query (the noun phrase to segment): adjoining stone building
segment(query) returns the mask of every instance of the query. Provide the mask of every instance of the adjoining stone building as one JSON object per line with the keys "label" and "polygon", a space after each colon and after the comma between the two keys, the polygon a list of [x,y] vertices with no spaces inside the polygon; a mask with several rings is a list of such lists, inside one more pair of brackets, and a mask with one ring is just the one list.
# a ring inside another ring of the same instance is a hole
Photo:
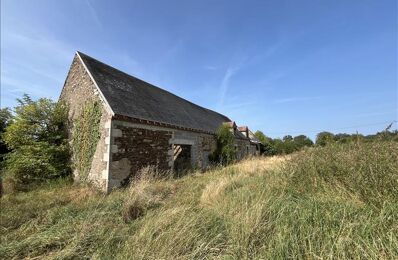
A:
{"label": "adjoining stone building", "polygon": [[[99,122],[99,139],[91,163],[87,178],[101,189],[107,192],[116,187],[120,186],[143,167],[152,165],[165,170],[170,170],[187,167],[204,168],[209,166],[208,156],[216,147],[214,135],[219,126],[224,123],[229,124],[236,138],[236,149],[238,158],[259,153],[258,141],[247,128],[239,128],[228,117],[208,109],[201,107],[162,89],[127,74],[77,51],[74,58],[59,99],[65,101],[69,106],[69,119],[72,125],[79,118],[86,103],[90,101],[100,103],[101,115]],[[74,174],[77,179],[80,173],[75,170]]]}
{"label": "adjoining stone building", "polygon": [[247,126],[241,126],[237,128],[239,132],[243,134],[244,136],[244,137],[248,138],[250,142],[250,146],[247,149],[251,150],[247,152],[248,154],[255,155],[260,155],[261,146],[262,144],[261,142]]}

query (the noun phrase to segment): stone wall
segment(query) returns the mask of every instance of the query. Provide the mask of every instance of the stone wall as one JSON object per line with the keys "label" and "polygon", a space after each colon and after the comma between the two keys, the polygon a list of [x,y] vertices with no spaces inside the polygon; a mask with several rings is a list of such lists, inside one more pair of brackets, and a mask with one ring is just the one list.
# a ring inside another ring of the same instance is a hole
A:
{"label": "stone wall", "polygon": [[111,137],[110,141],[111,145],[111,149],[108,191],[113,188],[121,186],[130,178],[136,176],[140,169],[149,165],[158,167],[161,170],[173,170],[173,155],[174,154],[173,145],[178,144],[191,146],[191,164],[193,168],[206,168],[209,164],[208,159],[208,155],[215,147],[215,141],[212,135],[198,133],[173,129],[165,127],[154,126],[113,119],[112,124]]}
{"label": "stone wall", "polygon": [[[79,117],[83,108],[87,101],[95,101],[102,105],[102,114],[100,124],[100,131],[101,135],[97,145],[97,148],[93,158],[90,170],[87,178],[102,190],[106,191],[107,187],[109,154],[109,140],[111,121],[111,115],[104,102],[101,98],[100,94],[83,65],[79,57],[76,55],[73,60],[70,70],[61,93],[60,99],[66,102],[69,107],[69,136],[71,137],[73,133],[73,125],[77,117]],[[75,179],[78,180],[79,174],[75,169],[74,174]]]}
{"label": "stone wall", "polygon": [[237,160],[240,160],[245,158],[246,157],[251,155],[250,142],[249,140],[240,139],[236,139],[235,142],[236,147],[237,151],[236,152]]}
{"label": "stone wall", "polygon": [[256,144],[251,143],[250,146],[250,155],[255,156],[255,155],[259,155],[260,153],[259,148],[257,151],[257,147]]}
{"label": "stone wall", "polygon": [[199,137],[199,141],[198,145],[199,149],[197,163],[196,167],[203,169],[209,168],[210,164],[209,159],[209,155],[215,150],[217,145],[215,139],[213,135],[200,135]]}
{"label": "stone wall", "polygon": [[150,129],[146,129],[141,126],[135,127],[137,126],[132,127],[129,123],[117,120],[113,121],[111,134],[112,142],[109,184],[109,188],[118,187],[125,183],[130,177],[136,176],[143,167],[150,166],[154,166],[161,170],[170,170],[169,162],[171,157],[170,153],[171,147],[169,141],[172,136],[172,132],[168,130]]}

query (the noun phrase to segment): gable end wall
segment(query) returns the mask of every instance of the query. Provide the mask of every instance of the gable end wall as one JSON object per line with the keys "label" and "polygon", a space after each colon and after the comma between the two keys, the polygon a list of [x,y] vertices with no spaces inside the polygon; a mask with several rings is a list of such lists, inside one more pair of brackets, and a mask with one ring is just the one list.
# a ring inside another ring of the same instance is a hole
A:
{"label": "gable end wall", "polygon": [[[88,176],[88,180],[103,191],[107,191],[108,180],[110,148],[111,115],[99,92],[79,57],[75,55],[65,83],[60,96],[60,100],[66,101],[69,107],[69,115],[68,117],[70,126],[69,131],[69,139],[71,140],[74,122],[81,114],[83,108],[87,101],[95,101],[102,105],[102,114],[100,122],[100,136]],[[79,180],[80,173],[75,170],[74,175],[75,180]]]}

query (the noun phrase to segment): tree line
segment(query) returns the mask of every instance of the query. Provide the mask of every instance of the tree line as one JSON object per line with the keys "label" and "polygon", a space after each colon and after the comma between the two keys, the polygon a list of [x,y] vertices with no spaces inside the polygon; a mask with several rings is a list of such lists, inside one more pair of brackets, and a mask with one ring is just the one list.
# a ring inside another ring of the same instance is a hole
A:
{"label": "tree line", "polygon": [[315,143],[308,137],[304,135],[299,135],[294,137],[290,135],[285,135],[282,139],[278,138],[272,138],[267,136],[261,131],[256,131],[255,136],[262,142],[262,154],[267,155],[274,155],[289,154],[307,147],[320,146],[325,146],[329,144],[341,144],[357,142],[389,141],[398,141],[398,130],[391,130],[392,126],[392,123],[382,131],[375,134],[367,135],[357,134],[359,133],[353,134],[341,133],[335,134],[325,131],[321,132],[316,135]]}

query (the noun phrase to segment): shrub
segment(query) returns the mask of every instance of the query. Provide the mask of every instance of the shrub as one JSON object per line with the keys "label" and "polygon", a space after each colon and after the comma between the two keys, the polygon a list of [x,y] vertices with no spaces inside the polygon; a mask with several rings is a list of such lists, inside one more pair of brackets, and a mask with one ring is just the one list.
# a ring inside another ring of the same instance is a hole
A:
{"label": "shrub", "polygon": [[42,98],[36,101],[31,100],[27,94],[22,99],[18,99],[19,104],[14,110],[15,112],[12,123],[6,127],[3,138],[8,147],[13,151],[6,156],[5,169],[5,177],[9,179],[15,186],[17,190],[25,189],[31,184],[37,183],[60,177],[66,176],[70,173],[69,162],[69,151],[68,147],[66,126],[67,118],[67,108],[66,104],[54,102],[49,99]]}
{"label": "shrub", "polygon": [[280,138],[273,139],[264,135],[264,133],[260,131],[256,131],[255,136],[260,140],[262,144],[261,149],[261,154],[268,156],[283,154],[289,154],[302,149],[305,147],[310,147],[314,145],[311,139],[304,135],[300,135],[293,137],[289,135],[284,136],[283,139],[278,139]]}
{"label": "shrub", "polygon": [[66,166],[69,159],[67,147],[63,145],[58,147],[44,142],[38,142],[30,145],[21,146],[20,148],[16,149],[7,157],[6,168],[7,175],[10,180],[15,186],[17,190],[24,189],[24,186],[34,183],[42,182],[59,177],[67,176],[70,170]]}
{"label": "shrub", "polygon": [[236,159],[235,143],[235,139],[234,135],[231,131],[230,127],[226,125],[221,125],[218,129],[216,135],[216,141],[217,145],[216,149],[213,153],[209,155],[209,160],[213,162],[219,163],[223,165],[226,165],[230,163]]}

